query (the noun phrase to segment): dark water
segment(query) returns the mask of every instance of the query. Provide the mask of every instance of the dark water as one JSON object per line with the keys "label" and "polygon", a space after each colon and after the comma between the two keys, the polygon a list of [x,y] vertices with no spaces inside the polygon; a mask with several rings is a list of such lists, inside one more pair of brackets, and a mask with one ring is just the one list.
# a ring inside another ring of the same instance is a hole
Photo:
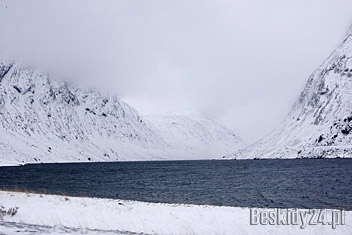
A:
{"label": "dark water", "polygon": [[13,189],[23,189],[56,194],[65,194],[73,196],[85,196],[126,199],[155,202],[201,204],[250,207],[313,208],[342,208],[352,211],[352,159],[296,159],[294,160],[261,160],[213,161],[176,161],[142,162],[94,163],[28,165],[21,167],[0,167],[0,188]]}

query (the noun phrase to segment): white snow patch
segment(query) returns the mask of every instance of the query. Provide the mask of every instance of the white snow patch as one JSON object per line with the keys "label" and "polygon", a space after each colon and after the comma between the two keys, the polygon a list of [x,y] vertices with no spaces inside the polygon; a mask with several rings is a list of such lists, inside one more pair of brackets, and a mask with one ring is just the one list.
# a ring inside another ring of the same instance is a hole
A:
{"label": "white snow patch", "polygon": [[94,234],[98,231],[103,233],[129,234],[133,233],[154,234],[174,234],[178,235],[185,234],[279,234],[352,234],[352,212],[346,212],[345,224],[333,229],[329,226],[325,225],[308,226],[304,229],[291,225],[250,225],[250,208],[225,207],[171,204],[151,203],[121,200],[71,197],[51,195],[46,195],[0,191],[0,207],[5,208],[18,207],[18,213],[13,216],[4,216],[3,221],[0,225],[0,229],[4,231],[14,231],[10,229],[17,226],[24,228],[32,227],[35,231],[47,228],[49,234],[62,233],[69,233],[74,234],[82,231],[88,234]]}

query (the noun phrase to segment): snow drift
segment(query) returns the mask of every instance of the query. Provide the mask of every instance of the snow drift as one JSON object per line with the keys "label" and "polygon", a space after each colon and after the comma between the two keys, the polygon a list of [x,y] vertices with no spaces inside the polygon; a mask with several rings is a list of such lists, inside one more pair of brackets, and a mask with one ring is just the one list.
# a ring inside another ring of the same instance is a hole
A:
{"label": "snow drift", "polygon": [[0,205],[3,210],[8,210],[12,208],[17,208],[17,213],[12,216],[8,215],[3,217],[3,223],[0,222],[0,229],[12,233],[24,230],[29,227],[32,235],[36,230],[40,233],[53,233],[57,230],[57,234],[68,233],[77,234],[83,231],[86,234],[103,234],[115,231],[118,234],[165,234],[172,235],[189,234],[210,235],[244,234],[351,234],[352,213],[348,211],[344,212],[345,224],[339,225],[334,229],[328,224],[308,225],[302,229],[299,225],[250,225],[250,208],[207,206],[153,203],[109,199],[87,198],[7,192],[0,191]]}

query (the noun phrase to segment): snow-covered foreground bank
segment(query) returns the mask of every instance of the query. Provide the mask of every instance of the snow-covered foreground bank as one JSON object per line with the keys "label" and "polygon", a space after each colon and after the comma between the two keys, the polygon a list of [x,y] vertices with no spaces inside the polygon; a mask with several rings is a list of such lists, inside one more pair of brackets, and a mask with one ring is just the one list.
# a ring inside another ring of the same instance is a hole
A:
{"label": "snow-covered foreground bank", "polygon": [[74,234],[173,234],[179,235],[184,234],[341,234],[352,234],[352,211],[345,212],[345,225],[339,225],[334,229],[328,225],[308,225],[303,229],[296,225],[250,225],[250,208],[244,208],[164,204],[108,199],[86,198],[21,193],[0,191],[0,205],[2,211],[18,207],[16,215],[4,215],[0,224],[0,234],[12,234],[18,231],[22,234],[61,234],[65,233]]}

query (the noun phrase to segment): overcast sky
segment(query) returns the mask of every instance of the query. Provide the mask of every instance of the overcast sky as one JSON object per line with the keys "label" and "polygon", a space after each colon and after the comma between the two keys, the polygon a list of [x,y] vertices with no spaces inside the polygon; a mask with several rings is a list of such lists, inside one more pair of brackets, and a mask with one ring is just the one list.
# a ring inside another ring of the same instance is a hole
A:
{"label": "overcast sky", "polygon": [[346,0],[195,0],[140,0],[92,1],[82,0],[68,1],[0,0],[0,54],[25,61],[59,74],[65,79],[72,78],[88,86],[92,86],[115,95],[133,106],[142,114],[152,114],[167,113],[184,109],[198,110],[232,130],[249,142],[255,141],[267,134],[283,120],[303,88],[309,76],[314,70],[342,41],[347,30],[352,23],[352,0]]}

